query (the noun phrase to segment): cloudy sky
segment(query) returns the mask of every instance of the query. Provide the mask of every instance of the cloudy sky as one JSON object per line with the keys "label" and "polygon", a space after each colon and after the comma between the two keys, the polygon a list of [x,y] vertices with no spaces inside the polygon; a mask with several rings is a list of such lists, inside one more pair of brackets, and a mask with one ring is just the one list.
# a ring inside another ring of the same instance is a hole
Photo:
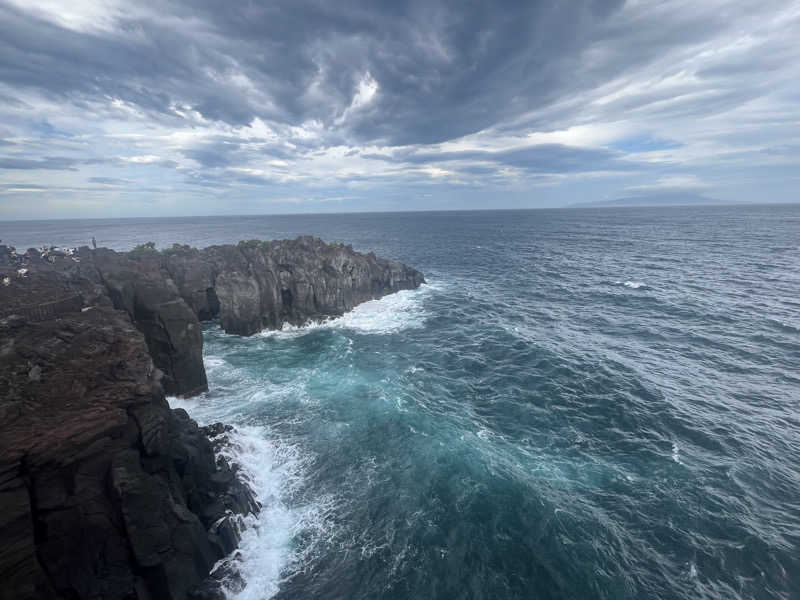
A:
{"label": "cloudy sky", "polygon": [[573,202],[682,195],[734,202],[800,202],[800,0],[566,0],[547,2],[391,2],[218,0],[180,1],[0,0],[0,218],[225,214],[562,206]]}

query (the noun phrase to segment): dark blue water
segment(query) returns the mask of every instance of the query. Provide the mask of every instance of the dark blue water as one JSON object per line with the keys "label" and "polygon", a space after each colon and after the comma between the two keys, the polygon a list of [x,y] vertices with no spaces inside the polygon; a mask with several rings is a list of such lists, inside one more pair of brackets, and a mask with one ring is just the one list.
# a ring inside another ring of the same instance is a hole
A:
{"label": "dark blue water", "polygon": [[96,236],[99,244],[123,249],[149,239],[164,247],[176,241],[196,245],[312,234],[404,261],[425,271],[431,285],[364,305],[343,318],[322,326],[240,338],[206,329],[206,360],[212,391],[203,398],[177,401],[202,422],[225,419],[239,425],[237,456],[252,478],[266,510],[243,539],[241,569],[248,583],[238,598],[665,598],[800,599],[800,206],[762,206],[257,217],[0,224],[0,238],[22,247],[44,243],[76,245]]}

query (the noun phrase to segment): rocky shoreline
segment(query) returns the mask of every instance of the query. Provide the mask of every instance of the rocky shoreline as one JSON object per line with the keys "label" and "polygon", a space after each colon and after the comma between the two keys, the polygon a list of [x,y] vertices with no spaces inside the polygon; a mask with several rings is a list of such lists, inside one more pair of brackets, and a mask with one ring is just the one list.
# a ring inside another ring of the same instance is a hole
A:
{"label": "rocky shoreline", "polygon": [[192,395],[208,390],[202,359],[202,321],[217,320],[227,332],[244,335],[290,323],[296,325],[340,315],[362,302],[424,283],[423,274],[400,263],[354,252],[352,248],[305,237],[281,242],[252,241],[200,250],[179,245],[162,252],[147,244],[125,253],[102,249],[31,249],[23,254],[0,245],[0,528],[5,542],[0,549],[0,598],[45,598],[172,599],[221,597],[220,586],[208,577],[214,565],[237,547],[243,517],[260,509],[246,483],[211,443],[223,443],[226,425],[218,424],[202,429],[182,410],[169,408],[165,395]]}

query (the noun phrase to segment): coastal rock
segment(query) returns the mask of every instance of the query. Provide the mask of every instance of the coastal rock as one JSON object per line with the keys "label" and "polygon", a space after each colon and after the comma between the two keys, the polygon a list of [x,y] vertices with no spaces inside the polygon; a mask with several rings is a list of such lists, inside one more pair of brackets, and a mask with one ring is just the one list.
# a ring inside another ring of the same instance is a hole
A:
{"label": "coastal rock", "polygon": [[[127,313],[108,306],[64,311],[53,318],[27,318],[24,311],[38,300],[78,291],[92,292],[91,282],[51,270],[35,271],[31,280],[0,288],[0,302],[14,312],[0,319],[0,526],[4,538],[0,548],[0,598],[29,599],[39,598],[184,599],[196,586],[202,586],[214,564],[237,546],[241,516],[259,508],[247,486],[236,477],[233,468],[215,453],[209,438],[184,412],[169,409],[160,381],[162,373],[153,366],[143,334],[134,327]],[[24,285],[32,282],[34,295]]]}
{"label": "coastal rock", "polygon": [[201,320],[218,316],[222,328],[229,333],[249,335],[265,329],[280,329],[285,323],[297,325],[341,315],[363,302],[381,297],[401,290],[416,289],[425,281],[422,273],[401,263],[354,251],[351,246],[334,243],[328,244],[317,238],[306,236],[291,240],[264,242],[253,240],[234,245],[214,246],[199,251],[185,247],[176,247],[166,254],[166,269],[178,286],[180,294]]}
{"label": "coastal rock", "polygon": [[202,362],[202,330],[195,312],[189,307],[179,293],[177,286],[162,268],[162,258],[158,252],[130,253],[118,253],[104,248],[85,253],[87,260],[81,263],[82,273],[92,267],[96,270],[100,281],[104,284],[115,307],[128,313],[138,329],[144,334],[150,354],[154,362],[165,374],[163,385],[167,394],[190,396],[207,390],[207,381]]}
{"label": "coastal rock", "polygon": [[200,251],[189,246],[176,245],[162,253],[167,272],[174,281],[182,298],[201,321],[211,320],[219,314],[219,302],[215,292],[215,281],[218,274],[216,267],[202,257]]}
{"label": "coastal rock", "polygon": [[[177,245],[162,252],[147,244],[126,253],[85,247],[66,253],[53,248],[31,249],[21,256],[6,246],[0,246],[0,266],[7,265],[4,275],[8,277],[8,303],[0,307],[0,317],[17,312],[35,320],[53,317],[80,307],[109,306],[125,311],[144,338],[155,366],[164,373],[162,384],[167,394],[189,396],[207,391],[207,381],[202,359],[203,340],[201,322],[216,319],[228,334],[251,335],[265,329],[279,329],[285,324],[299,325],[342,315],[361,303],[399,291],[418,288],[425,281],[422,273],[399,262],[378,258],[373,253],[363,254],[341,244],[329,244],[309,236],[291,240],[264,242],[254,240],[233,245],[212,246],[203,250]],[[47,289],[36,290],[41,277]],[[29,305],[20,302],[20,298],[32,298]]]}
{"label": "coastal rock", "polygon": [[105,249],[29,249],[24,255],[0,245],[0,473],[0,525],[4,538],[0,550],[0,599],[58,598],[155,599],[222,598],[221,578],[236,586],[235,561],[226,561],[211,575],[212,567],[236,549],[245,516],[261,509],[248,486],[222,452],[232,430],[221,423],[202,429],[182,410],[170,410],[164,393],[191,395],[206,390],[200,321],[217,318],[227,332],[243,334],[340,315],[361,302],[422,284],[423,274],[404,265],[313,238],[299,238],[295,241],[242,243],[199,250],[179,246],[160,253],[149,244],[124,254]]}
{"label": "coastal rock", "polygon": [[[42,260],[39,252],[30,250],[21,256],[6,246],[0,246],[0,270],[9,280],[9,285],[2,286],[4,302],[0,305],[0,318],[17,313],[33,321],[54,318],[66,313],[97,307],[114,307],[126,312],[138,330],[144,334],[148,349],[156,366],[164,373],[162,384],[169,395],[193,395],[207,390],[207,382],[202,360],[202,330],[195,312],[185,304],[175,285],[161,266],[162,258],[158,252],[140,253],[119,253],[106,249],[91,250],[84,246],[71,255],[47,253],[48,260]],[[22,270],[26,271],[24,277],[16,274]]]}

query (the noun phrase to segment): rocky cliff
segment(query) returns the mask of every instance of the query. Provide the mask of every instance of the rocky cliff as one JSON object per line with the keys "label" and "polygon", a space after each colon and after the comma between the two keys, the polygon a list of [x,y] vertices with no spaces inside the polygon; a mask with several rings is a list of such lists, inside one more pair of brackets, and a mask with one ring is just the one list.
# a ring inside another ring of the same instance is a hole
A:
{"label": "rocky cliff", "polygon": [[237,545],[241,517],[260,508],[231,465],[215,454],[210,438],[226,429],[220,425],[202,431],[182,410],[170,410],[164,393],[189,395],[208,389],[202,361],[202,320],[218,319],[227,332],[243,334],[340,315],[360,302],[421,285],[423,274],[403,265],[308,237],[292,241],[216,246],[202,250],[178,246],[162,253],[146,246],[124,254],[106,250],[30,250],[23,254],[0,245],[0,533],[0,598],[180,599],[219,596],[207,578],[213,564]]}
{"label": "rocky cliff", "polygon": [[[30,271],[61,273],[77,289],[86,304],[110,301],[115,308],[125,311],[143,334],[154,363],[164,373],[163,386],[168,395],[194,395],[208,389],[202,358],[202,321],[218,319],[222,328],[231,334],[250,335],[264,329],[279,329],[286,323],[297,325],[342,315],[360,303],[402,290],[418,288],[425,281],[422,273],[401,263],[356,252],[350,246],[328,244],[311,236],[274,242],[248,241],[233,245],[214,246],[201,250],[178,245],[161,252],[147,245],[128,252],[82,248],[71,254],[30,249],[22,256],[0,245],[0,267],[24,268]],[[0,306],[0,316],[9,311]]]}
{"label": "rocky cliff", "polygon": [[35,300],[61,294],[94,293],[91,284],[78,285],[60,273],[34,270],[0,285],[0,305],[14,312],[0,320],[0,525],[3,542],[0,546],[0,597],[19,600],[38,598],[157,598],[182,599],[205,580],[215,562],[232,551],[238,542],[239,516],[259,510],[250,492],[223,460],[216,458],[207,435],[182,411],[170,409],[143,337],[125,313],[99,301],[91,308],[65,304],[55,314],[30,312]]}
{"label": "rocky cliff", "polygon": [[253,240],[236,245],[214,246],[201,250],[177,245],[164,253],[163,267],[178,287],[180,295],[201,321],[219,317],[222,328],[229,333],[249,335],[265,329],[278,329],[285,323],[296,325],[342,315],[360,303],[402,290],[416,288],[425,281],[422,273],[399,262],[378,258],[374,255],[355,252],[350,246],[326,243],[314,237],[301,237],[294,240],[263,242]]}

